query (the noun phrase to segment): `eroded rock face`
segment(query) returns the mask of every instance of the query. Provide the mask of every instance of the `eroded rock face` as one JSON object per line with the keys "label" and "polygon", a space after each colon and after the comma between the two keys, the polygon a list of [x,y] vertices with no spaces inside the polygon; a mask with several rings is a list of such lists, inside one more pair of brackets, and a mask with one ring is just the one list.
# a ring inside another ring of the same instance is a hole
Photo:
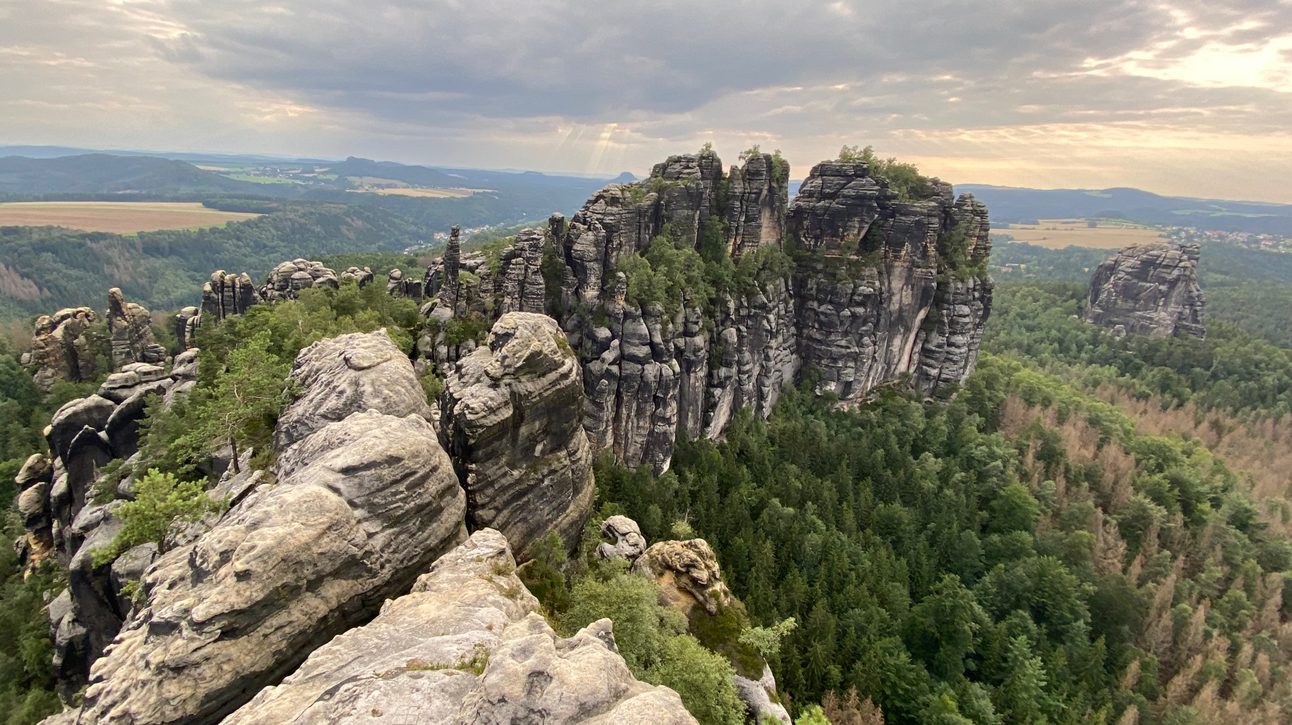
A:
{"label": "eroded rock face", "polygon": [[244,314],[253,305],[259,302],[259,296],[251,278],[247,273],[231,274],[218,269],[203,286],[202,297],[201,314],[213,321],[220,321],[230,316]]}
{"label": "eroded rock face", "polygon": [[111,344],[111,352],[114,369],[119,369],[128,364],[138,362],[153,364],[165,363],[166,349],[157,343],[151,328],[151,314],[142,306],[125,300],[120,288],[111,288],[108,294],[109,307],[107,321]]}
{"label": "eroded rock face", "polygon": [[570,548],[575,544],[592,506],[593,488],[590,447],[580,422],[582,383],[579,365],[564,334],[553,319],[540,314],[515,312],[505,314],[494,324],[485,345],[459,361],[445,383],[441,404],[442,427],[451,453],[460,468],[466,490],[469,520],[473,528],[492,527],[503,532],[522,557],[529,546],[550,531],[556,531]]}
{"label": "eroded rock face", "polygon": [[493,529],[481,529],[460,546],[439,559],[407,595],[386,603],[374,621],[343,634],[321,647],[278,686],[267,688],[224,721],[229,725],[260,723],[503,723],[526,722],[615,723],[694,723],[674,691],[636,681],[615,649],[609,620],[598,621],[566,640],[557,636],[538,613],[538,603],[519,581],[506,538]]}
{"label": "eroded rock face", "polygon": [[[167,550],[147,570],[141,582],[144,601],[92,669],[80,721],[154,723],[213,722],[248,700],[255,691],[292,671],[314,648],[372,616],[386,599],[401,594],[432,561],[464,539],[465,501],[452,466],[433,429],[421,413],[426,403],[409,364],[383,331],[317,343],[301,353],[291,375],[305,391],[283,414],[291,429],[276,431],[280,447],[275,472],[277,484],[256,486],[195,541]],[[318,388],[347,391],[338,404],[315,394]],[[392,406],[398,400],[420,400],[411,413]],[[397,363],[408,369],[402,375],[382,367]]]}
{"label": "eroded rock face", "polygon": [[1186,335],[1205,337],[1203,318],[1205,298],[1198,282],[1198,263],[1200,249],[1198,245],[1153,244],[1126,248],[1101,264],[1091,278],[1085,320],[1120,333],[1162,337]]}
{"label": "eroded rock face", "polygon": [[394,344],[383,329],[372,333],[352,333],[319,341],[301,351],[294,362],[290,378],[300,387],[300,394],[280,415],[274,435],[274,448],[281,451],[332,423],[342,420],[358,411],[371,409],[399,417],[414,415],[428,419],[430,412],[423,392],[406,355]]}
{"label": "eroded rock face", "polygon": [[[625,465],[667,470],[677,436],[719,438],[740,408],[768,416],[783,388],[811,374],[819,392],[835,394],[844,405],[860,401],[878,386],[902,381],[927,395],[954,388],[971,373],[991,304],[992,284],[985,271],[990,245],[986,208],[967,194],[955,199],[950,186],[934,179],[902,198],[863,163],[825,162],[812,169],[792,204],[785,201],[788,167],[777,157],[756,153],[725,176],[714,153],[670,157],[641,182],[610,185],[596,194],[568,221],[555,214],[545,230],[526,230],[496,259],[453,251],[427,273],[426,292],[439,298],[425,307],[430,333],[419,342],[419,353],[439,365],[469,354],[478,340],[462,338],[509,309],[538,309],[540,288],[546,295],[544,308],[559,320],[583,368],[584,426],[593,450],[608,450]],[[716,222],[724,222],[728,251],[739,260],[788,238],[799,251],[791,261],[783,252],[767,267],[760,267],[753,282],[702,300],[688,294],[664,307],[627,303],[627,277],[615,269],[664,232],[694,248],[722,229]]]}
{"label": "eroded rock face", "polygon": [[299,294],[300,290],[318,286],[339,287],[337,273],[320,262],[301,259],[282,262],[271,270],[264,283],[259,290],[260,299],[267,302],[273,302],[296,298]]}
{"label": "eroded rock face", "polygon": [[42,315],[36,319],[30,353],[24,354],[24,360],[32,370],[34,380],[39,388],[47,392],[54,383],[62,381],[77,382],[92,379],[95,373],[94,345],[85,332],[99,319],[94,311],[87,307],[61,309],[53,315]]}

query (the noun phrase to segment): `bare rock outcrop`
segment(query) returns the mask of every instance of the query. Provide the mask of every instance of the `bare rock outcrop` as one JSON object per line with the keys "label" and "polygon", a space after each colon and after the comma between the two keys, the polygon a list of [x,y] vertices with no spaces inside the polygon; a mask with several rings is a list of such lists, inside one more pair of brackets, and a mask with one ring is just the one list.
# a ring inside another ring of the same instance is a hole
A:
{"label": "bare rock outcrop", "polygon": [[260,301],[257,291],[251,278],[247,273],[235,274],[228,273],[223,270],[217,270],[203,286],[202,294],[201,315],[212,321],[220,321],[230,316],[245,314],[250,307]]}
{"label": "bare rock outcrop", "polygon": [[583,395],[580,368],[564,334],[553,319],[540,314],[517,312],[502,315],[490,331],[486,344],[460,360],[446,381],[441,403],[441,422],[450,451],[462,474],[470,523],[473,528],[491,527],[501,530],[522,557],[530,545],[550,531],[556,531],[570,548],[575,544],[590,511],[594,494],[590,450],[580,419]]}
{"label": "bare rock outcrop", "polygon": [[1204,316],[1205,298],[1198,281],[1198,262],[1201,248],[1197,245],[1152,244],[1127,247],[1101,264],[1092,275],[1085,315],[1087,321],[1110,329],[1119,334],[1131,334],[1155,337],[1188,336],[1205,337]]}
{"label": "bare rock outcrop", "polygon": [[[291,672],[313,650],[336,635],[369,619],[387,598],[401,594],[440,555],[465,538],[463,493],[436,433],[421,412],[426,402],[409,363],[382,331],[317,343],[301,353],[291,376],[305,391],[283,414],[290,429],[277,431],[276,483],[256,486],[196,540],[166,551],[146,570],[141,581],[142,602],[92,669],[78,721],[154,723],[213,722],[240,706],[257,690]],[[422,401],[410,411],[387,407],[400,399]],[[314,391],[347,391],[337,402]],[[388,369],[396,361],[408,370],[402,375]]]}
{"label": "bare rock outcrop", "polygon": [[[55,413],[45,432],[50,454],[30,457],[17,477],[20,510],[26,533],[16,544],[20,559],[29,570],[51,558],[67,569],[68,589],[48,607],[54,651],[53,662],[59,692],[68,698],[85,684],[91,666],[119,629],[131,606],[121,592],[128,581],[138,578],[139,569],[94,561],[93,550],[109,544],[120,525],[114,514],[119,498],[128,497],[131,479],[126,465],[139,447],[139,424],[151,397],[177,395],[196,378],[196,349],[177,355],[172,371],[145,363],[129,363],[106,379],[96,394],[68,402]],[[131,561],[144,561],[136,551]]]}
{"label": "bare rock outcrop", "polygon": [[[809,376],[844,405],[861,401],[879,386],[899,383],[930,396],[956,387],[972,372],[992,299],[992,283],[986,272],[990,245],[987,209],[968,194],[955,199],[950,186],[933,178],[895,190],[865,162],[825,162],[813,168],[792,203],[787,201],[788,164],[778,156],[752,153],[725,175],[716,154],[707,149],[698,154],[674,156],[655,166],[649,179],[626,184],[609,184],[569,219],[554,214],[545,230],[527,229],[499,254],[463,253],[455,246],[426,273],[428,330],[418,343],[419,355],[443,368],[475,349],[490,321],[510,310],[546,310],[560,322],[583,369],[584,427],[594,450],[608,450],[624,464],[666,471],[678,436],[719,438],[740,408],[766,417],[785,387]],[[632,303],[623,263],[665,232],[682,249],[724,243],[745,279],[702,296],[688,289],[662,304]]]}
{"label": "bare rock outcrop", "polygon": [[339,287],[339,280],[335,271],[321,263],[322,262],[299,259],[283,262],[272,269],[259,289],[260,300],[267,302],[274,302],[296,298],[301,290],[314,287]]}
{"label": "bare rock outcrop", "polygon": [[440,558],[407,594],[385,604],[375,620],[341,635],[313,652],[296,671],[277,686],[267,688],[224,721],[228,725],[260,723],[495,723],[538,722],[585,723],[694,723],[674,691],[637,682],[615,649],[609,620],[598,621],[566,640],[557,636],[538,613],[538,603],[516,576],[515,565],[505,537],[490,528],[475,532],[467,542]]}
{"label": "bare rock outcrop", "polygon": [[149,311],[137,303],[127,302],[119,288],[111,288],[108,293],[109,304],[107,322],[111,345],[112,360],[114,369],[120,369],[125,365],[137,362],[156,364],[165,363],[166,349],[157,343],[151,327],[152,320]]}
{"label": "bare rock outcrop", "polygon": [[406,276],[400,268],[394,268],[388,273],[387,292],[392,295],[420,301],[423,296],[423,280],[410,276]]}
{"label": "bare rock outcrop", "polygon": [[96,371],[95,346],[87,333],[99,317],[90,307],[78,307],[61,309],[53,315],[41,315],[35,322],[31,351],[23,355],[23,362],[30,367],[35,382],[40,389],[47,391],[58,381],[77,382],[92,379]]}

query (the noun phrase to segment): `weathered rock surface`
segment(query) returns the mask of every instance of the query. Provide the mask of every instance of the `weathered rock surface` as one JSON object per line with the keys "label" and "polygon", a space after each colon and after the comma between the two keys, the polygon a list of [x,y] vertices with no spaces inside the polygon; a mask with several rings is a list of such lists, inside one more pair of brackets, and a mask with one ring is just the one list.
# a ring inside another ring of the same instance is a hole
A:
{"label": "weathered rock surface", "polygon": [[[258,485],[195,541],[166,551],[148,568],[141,582],[144,600],[93,668],[79,721],[152,723],[213,722],[242,704],[260,688],[292,671],[314,648],[372,616],[386,598],[401,594],[437,557],[464,538],[465,501],[450,462],[422,411],[426,402],[409,364],[383,331],[317,343],[301,353],[291,375],[305,391],[283,414],[289,430],[278,430],[277,485]],[[410,411],[391,406],[399,400],[422,401]],[[316,394],[318,389],[346,391],[338,399]],[[402,364],[406,375],[388,369]]]}
{"label": "weathered rock surface", "polygon": [[87,307],[61,309],[53,315],[41,315],[35,322],[31,351],[24,355],[24,362],[31,367],[36,385],[47,392],[54,383],[62,381],[77,382],[92,379],[95,373],[95,352],[93,344],[85,332],[99,319],[94,311]]}
{"label": "weathered rock surface", "polygon": [[390,339],[384,329],[371,333],[352,333],[319,341],[301,351],[294,362],[290,378],[300,387],[300,394],[280,415],[274,435],[274,447],[281,451],[330,424],[344,419],[357,411],[376,410],[397,417],[413,415],[428,419],[430,413],[424,393],[407,357]]}
{"label": "weathered rock surface", "polygon": [[349,280],[354,281],[358,286],[362,287],[370,283],[375,279],[375,275],[369,267],[360,268],[352,265],[339,275],[339,280],[343,282]]}
{"label": "weathered rock surface", "polygon": [[214,321],[220,321],[230,316],[244,314],[253,305],[260,301],[254,284],[248,273],[231,274],[219,269],[211,275],[211,279],[203,285],[201,310],[203,315]]}
{"label": "weathered rock surface", "polygon": [[423,296],[423,281],[410,276],[406,276],[402,270],[395,268],[388,273],[387,292],[392,295],[420,301]]}
{"label": "weathered rock surface", "polygon": [[1151,244],[1126,248],[1101,264],[1091,278],[1085,320],[1120,333],[1162,337],[1186,335],[1205,337],[1203,320],[1205,298],[1198,282],[1198,264],[1200,249],[1198,245]]}
{"label": "weathered rock surface", "polygon": [[385,604],[375,620],[341,635],[313,652],[297,671],[276,687],[269,687],[224,721],[228,725],[260,723],[517,723],[521,722],[600,723],[694,723],[674,691],[637,682],[615,650],[609,620],[598,621],[566,640],[557,636],[537,612],[538,604],[520,582],[505,538],[495,530],[481,529],[460,547],[441,557],[408,594]]}
{"label": "weathered rock surface", "polygon": [[723,581],[716,556],[705,539],[692,539],[685,541],[664,541],[651,545],[634,563],[634,567],[650,573],[665,586],[666,596],[672,604],[680,609],[689,609],[692,604],[699,605],[712,616],[732,604],[733,596]]}
{"label": "weathered rock surface", "polygon": [[[904,380],[926,395],[953,388],[971,373],[991,303],[992,285],[985,272],[990,245],[986,208],[967,194],[955,200],[950,186],[932,179],[909,200],[900,197],[864,163],[823,162],[812,170],[792,204],[786,201],[788,166],[780,158],[756,153],[725,175],[715,153],[669,157],[642,182],[608,185],[568,221],[554,214],[546,230],[525,230],[494,259],[452,249],[427,272],[426,294],[438,297],[423,308],[433,319],[418,346],[421,356],[443,366],[471,352],[478,339],[462,340],[462,330],[479,329],[505,311],[545,309],[557,317],[583,367],[584,426],[593,450],[607,449],[626,465],[667,469],[677,436],[719,438],[742,407],[766,417],[784,388],[811,373],[820,392],[834,393],[844,404],[860,400],[878,386]],[[626,303],[627,278],[615,268],[666,230],[683,244],[698,247],[705,235],[722,231],[729,251],[737,259],[789,239],[802,253],[756,275],[756,284],[707,299],[685,297],[669,310]]]}
{"label": "weathered rock surface", "polygon": [[26,533],[17,545],[24,564],[29,569],[52,557],[68,569],[68,588],[59,606],[49,608],[58,691],[68,697],[85,684],[92,663],[101,656],[104,645],[114,637],[131,608],[121,593],[122,587],[139,573],[136,568],[92,561],[92,550],[108,545],[120,526],[112,513],[120,502],[111,499],[129,497],[131,477],[120,472],[109,478],[108,465],[128,465],[138,446],[139,426],[151,395],[180,395],[196,376],[196,348],[177,356],[171,373],[161,366],[138,362],[125,364],[120,372],[110,375],[96,394],[68,402],[55,413],[45,433],[51,457],[32,456],[16,478],[20,493],[18,502]]}
{"label": "weathered rock surface", "polygon": [[196,330],[200,324],[201,308],[194,306],[186,306],[177,311],[173,324],[173,329],[182,351],[196,346]]}
{"label": "weathered rock surface", "polygon": [[596,551],[599,558],[604,559],[621,558],[625,559],[631,563],[636,561],[646,550],[646,541],[642,534],[638,525],[634,520],[622,515],[616,515],[608,518],[601,524],[600,529],[603,538],[609,538],[614,540],[614,544],[603,542],[599,544]]}
{"label": "weathered rock surface", "polygon": [[157,343],[151,327],[152,320],[149,311],[140,305],[126,301],[123,294],[119,288],[111,288],[108,294],[109,303],[107,321],[108,329],[111,342],[111,355],[114,369],[119,369],[130,363],[141,362],[152,364],[165,363],[166,349]]}
{"label": "weathered rock surface", "polygon": [[553,319],[540,314],[517,312],[505,314],[495,323],[485,345],[459,361],[447,379],[441,402],[441,421],[450,452],[462,472],[471,527],[500,529],[522,557],[530,545],[550,531],[556,531],[570,548],[575,544],[591,508],[594,491],[590,447],[580,422],[582,384],[579,365],[564,334]]}
{"label": "weathered rock surface", "polygon": [[296,298],[301,290],[318,286],[339,287],[337,273],[320,262],[301,259],[282,262],[271,270],[265,282],[259,289],[260,300],[267,302],[273,302]]}

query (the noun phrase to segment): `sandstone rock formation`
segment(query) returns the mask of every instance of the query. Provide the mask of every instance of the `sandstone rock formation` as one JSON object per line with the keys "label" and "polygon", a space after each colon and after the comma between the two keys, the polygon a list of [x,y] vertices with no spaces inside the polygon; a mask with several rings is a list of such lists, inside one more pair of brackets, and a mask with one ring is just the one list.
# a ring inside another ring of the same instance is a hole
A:
{"label": "sandstone rock formation", "polygon": [[[669,157],[643,182],[607,185],[568,221],[555,214],[545,230],[526,230],[493,259],[452,249],[426,275],[428,332],[418,344],[420,354],[443,367],[471,351],[478,342],[462,332],[484,329],[488,321],[512,309],[551,311],[560,322],[583,368],[585,403],[583,423],[593,450],[609,450],[626,465],[667,469],[677,436],[720,438],[738,409],[768,416],[782,389],[811,373],[819,392],[835,394],[843,404],[861,400],[879,385],[904,380],[926,396],[956,386],[972,371],[991,303],[992,285],[985,271],[990,245],[986,208],[967,194],[955,200],[950,186],[932,179],[912,198],[900,197],[864,163],[825,162],[812,169],[792,204],[784,198],[789,168],[779,157],[754,153],[725,175],[715,153]],[[719,236],[737,262],[753,255],[756,282],[700,300],[686,291],[671,307],[627,302],[627,278],[618,268],[666,231],[685,248]],[[792,261],[781,248],[784,239],[797,251]],[[758,250],[774,248],[769,263]]]}
{"label": "sandstone rock formation", "polygon": [[107,322],[110,339],[113,368],[120,369],[126,364],[138,362],[153,364],[165,363],[166,349],[157,343],[151,327],[151,315],[148,310],[135,303],[127,302],[119,288],[111,288],[108,293],[109,304]]}
{"label": "sandstone rock formation", "polygon": [[764,723],[770,719],[790,725],[789,714],[780,702],[773,673],[761,655],[750,647],[737,641],[714,641],[723,627],[712,626],[711,622],[733,618],[743,625],[748,625],[748,617],[743,606],[731,593],[725,584],[715,555],[707,541],[700,539],[658,542],[648,547],[636,522],[624,516],[611,516],[600,525],[602,539],[613,539],[614,544],[604,541],[598,546],[597,555],[602,558],[622,558],[627,560],[634,572],[654,578],[660,587],[662,600],[685,616],[692,633],[707,647],[728,657],[735,671],[733,680],[738,696],[744,702],[750,722]]}
{"label": "sandstone rock formation", "polygon": [[615,649],[609,620],[598,621],[566,640],[558,637],[538,613],[538,604],[520,582],[505,538],[493,529],[481,529],[461,546],[440,558],[406,595],[385,604],[375,620],[341,635],[313,652],[297,670],[276,687],[268,687],[224,721],[228,725],[260,723],[515,723],[522,722],[585,723],[694,723],[674,691],[637,682]]}
{"label": "sandstone rock formation", "polygon": [[485,345],[459,361],[447,379],[441,402],[441,420],[449,450],[461,470],[467,497],[468,519],[473,528],[491,527],[501,530],[522,557],[530,545],[550,531],[556,531],[572,549],[590,512],[594,495],[590,447],[580,422],[582,387],[579,365],[563,332],[553,319],[539,314],[514,312],[503,315],[494,325]]}
{"label": "sandstone rock formation", "polygon": [[1092,276],[1085,315],[1087,321],[1113,330],[1117,333],[1162,337],[1187,335],[1205,337],[1203,321],[1205,298],[1198,282],[1198,263],[1201,248],[1197,245],[1152,244],[1128,247],[1101,264]]}
{"label": "sandstone rock formation", "polygon": [[339,275],[339,279],[343,282],[349,280],[354,281],[358,286],[362,287],[372,282],[375,278],[374,274],[369,267],[360,268],[352,265]]}
{"label": "sandstone rock formation", "polygon": [[174,321],[174,331],[181,350],[186,350],[196,346],[196,331],[200,322],[201,308],[194,306],[186,306],[177,311]]}
{"label": "sandstone rock formation", "polygon": [[[257,689],[291,672],[314,648],[372,616],[386,598],[401,594],[439,555],[465,538],[463,493],[434,430],[420,412],[426,404],[409,362],[382,331],[319,342],[302,352],[291,375],[305,392],[285,412],[276,438],[280,446],[274,473],[278,483],[256,487],[194,541],[164,552],[145,572],[140,586],[145,599],[92,669],[80,721],[153,723],[212,722],[244,703]],[[318,391],[345,391],[336,401]],[[410,401],[411,412],[393,405],[399,400]]]}
{"label": "sandstone rock formation", "polygon": [[388,273],[387,292],[392,295],[420,301],[423,296],[423,281],[404,274],[402,270],[395,268]]}
{"label": "sandstone rock formation", "polygon": [[244,314],[253,305],[260,301],[255,287],[249,275],[245,273],[234,275],[219,269],[211,275],[211,280],[203,285],[201,310],[202,315],[213,321],[220,321],[230,316]]}
{"label": "sandstone rock formation", "polygon": [[31,351],[23,356],[23,362],[31,368],[35,382],[40,389],[48,391],[54,383],[62,381],[77,382],[92,379],[95,372],[95,344],[86,333],[98,318],[92,309],[87,307],[61,309],[53,315],[41,315],[35,322]]}
{"label": "sandstone rock formation", "polygon": [[[154,395],[170,395],[196,378],[196,349],[177,356],[172,372],[148,363],[130,363],[106,379],[96,394],[68,402],[55,413],[45,434],[51,454],[31,456],[15,479],[20,492],[18,502],[26,533],[15,545],[23,564],[30,569],[52,557],[68,570],[68,589],[48,607],[54,650],[53,663],[60,693],[68,698],[84,684],[90,668],[130,611],[121,589],[140,572],[136,569],[94,563],[92,551],[109,543],[120,526],[113,513],[121,496],[127,495],[131,477],[108,473],[109,463],[118,466],[135,454],[146,403]],[[148,558],[135,551],[130,560],[138,564]]]}
{"label": "sandstone rock formation", "polygon": [[271,270],[265,282],[259,289],[260,300],[267,302],[273,302],[296,298],[302,289],[326,286],[337,288],[339,284],[337,273],[320,262],[301,259],[282,262]]}

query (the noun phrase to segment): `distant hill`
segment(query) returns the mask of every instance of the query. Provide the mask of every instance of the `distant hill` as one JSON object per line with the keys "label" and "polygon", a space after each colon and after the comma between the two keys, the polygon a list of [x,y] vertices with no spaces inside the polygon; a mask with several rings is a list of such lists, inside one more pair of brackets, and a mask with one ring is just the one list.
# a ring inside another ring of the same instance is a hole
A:
{"label": "distant hill", "polygon": [[1114,188],[1099,190],[1061,189],[1045,190],[970,184],[956,184],[957,193],[970,192],[989,207],[993,222],[1010,223],[1047,218],[1085,218],[1100,217],[1123,218],[1146,224],[1174,226],[1190,226],[1202,229],[1292,235],[1292,205],[1165,196],[1131,188]]}
{"label": "distant hill", "polygon": [[291,188],[266,189],[266,185],[235,180],[199,168],[183,161],[148,157],[117,156],[105,154],[87,154],[52,158],[31,158],[15,156],[0,158],[0,194],[25,196],[134,194],[141,195],[187,196],[207,194],[229,195],[294,196],[300,194]]}

